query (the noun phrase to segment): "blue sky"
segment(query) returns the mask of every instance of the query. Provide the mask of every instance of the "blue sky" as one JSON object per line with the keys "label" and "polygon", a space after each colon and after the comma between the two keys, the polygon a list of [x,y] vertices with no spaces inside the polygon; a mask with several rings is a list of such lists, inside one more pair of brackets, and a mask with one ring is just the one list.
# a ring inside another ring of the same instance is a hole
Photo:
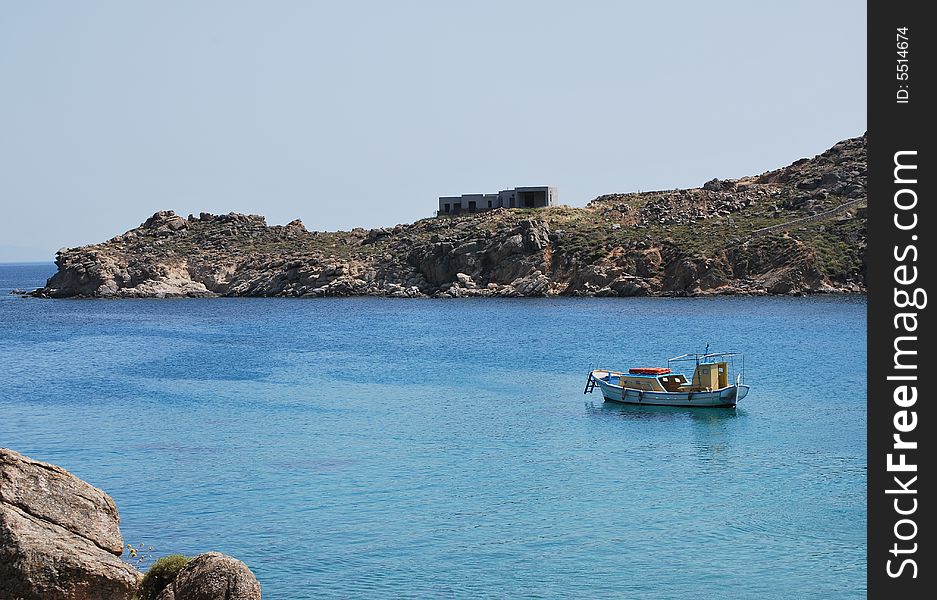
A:
{"label": "blue sky", "polygon": [[707,179],[756,174],[823,151],[838,140],[862,134],[866,126],[866,8],[863,2],[627,2],[235,1],[89,2],[2,2],[0,10],[0,261],[51,260],[57,248],[102,241],[137,225],[157,210],[258,213],[277,225],[300,217],[309,229],[326,230],[395,225],[432,215],[438,195],[494,191],[520,185],[555,185],[563,202],[577,207],[604,193],[700,186]]}

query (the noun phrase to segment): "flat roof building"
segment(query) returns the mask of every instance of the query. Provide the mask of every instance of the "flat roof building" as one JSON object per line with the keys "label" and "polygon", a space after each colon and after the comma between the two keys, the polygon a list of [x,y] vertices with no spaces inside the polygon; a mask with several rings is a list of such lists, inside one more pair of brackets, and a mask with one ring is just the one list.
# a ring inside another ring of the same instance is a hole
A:
{"label": "flat roof building", "polygon": [[477,212],[499,208],[541,208],[557,205],[557,188],[549,186],[526,186],[500,191],[496,194],[464,194],[460,196],[447,196],[439,197],[438,216],[460,214],[466,212]]}

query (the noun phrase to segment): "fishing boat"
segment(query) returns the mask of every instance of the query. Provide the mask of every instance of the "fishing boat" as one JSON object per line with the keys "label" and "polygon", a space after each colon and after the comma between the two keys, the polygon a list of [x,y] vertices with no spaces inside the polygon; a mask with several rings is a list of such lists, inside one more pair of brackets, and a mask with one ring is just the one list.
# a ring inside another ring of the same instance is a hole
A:
{"label": "fishing boat", "polygon": [[[632,404],[695,407],[733,407],[749,393],[749,386],[744,383],[744,356],[740,353],[723,352],[707,353],[702,354],[690,353],[668,359],[668,367],[636,367],[624,372],[605,369],[593,369],[588,376],[584,393],[590,393],[599,386],[605,400]],[[691,380],[677,370],[681,370],[695,364]]]}

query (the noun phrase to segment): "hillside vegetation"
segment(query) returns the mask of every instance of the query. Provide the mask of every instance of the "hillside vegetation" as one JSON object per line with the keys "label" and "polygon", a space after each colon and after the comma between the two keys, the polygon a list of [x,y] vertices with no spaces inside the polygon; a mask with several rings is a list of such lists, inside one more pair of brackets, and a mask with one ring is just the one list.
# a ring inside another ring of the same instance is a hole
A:
{"label": "hillside vegetation", "polygon": [[298,220],[284,226],[268,226],[262,216],[236,214],[181,217],[170,211],[156,213],[138,227],[103,243],[59,251],[56,258],[58,272],[35,295],[49,297],[304,296],[379,295],[397,297],[538,296],[690,296],[724,294],[791,294],[865,291],[866,201],[866,136],[841,141],[813,159],[801,159],[784,168],[743,179],[707,181],[701,188],[602,195],[583,208],[507,209],[429,219],[390,228],[329,232],[310,231]]}

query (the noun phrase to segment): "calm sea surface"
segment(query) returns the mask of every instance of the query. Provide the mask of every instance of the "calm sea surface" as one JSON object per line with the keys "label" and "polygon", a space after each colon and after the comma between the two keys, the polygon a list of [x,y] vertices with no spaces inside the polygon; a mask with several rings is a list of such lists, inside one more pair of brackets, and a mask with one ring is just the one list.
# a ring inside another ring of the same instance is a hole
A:
{"label": "calm sea surface", "polygon": [[[855,598],[865,593],[865,301],[857,298],[440,300],[334,299],[245,299],[100,301],[24,299],[7,295],[11,288],[36,288],[55,270],[51,265],[0,266],[0,445],[62,466],[111,494],[120,510],[125,541],[155,547],[155,555],[219,550],[244,560],[260,578],[266,599],[443,597],[716,598]],[[604,404],[600,394],[581,393],[590,366],[663,365],[669,356],[703,348],[745,351],[747,378],[753,390],[737,409],[656,409]]]}

